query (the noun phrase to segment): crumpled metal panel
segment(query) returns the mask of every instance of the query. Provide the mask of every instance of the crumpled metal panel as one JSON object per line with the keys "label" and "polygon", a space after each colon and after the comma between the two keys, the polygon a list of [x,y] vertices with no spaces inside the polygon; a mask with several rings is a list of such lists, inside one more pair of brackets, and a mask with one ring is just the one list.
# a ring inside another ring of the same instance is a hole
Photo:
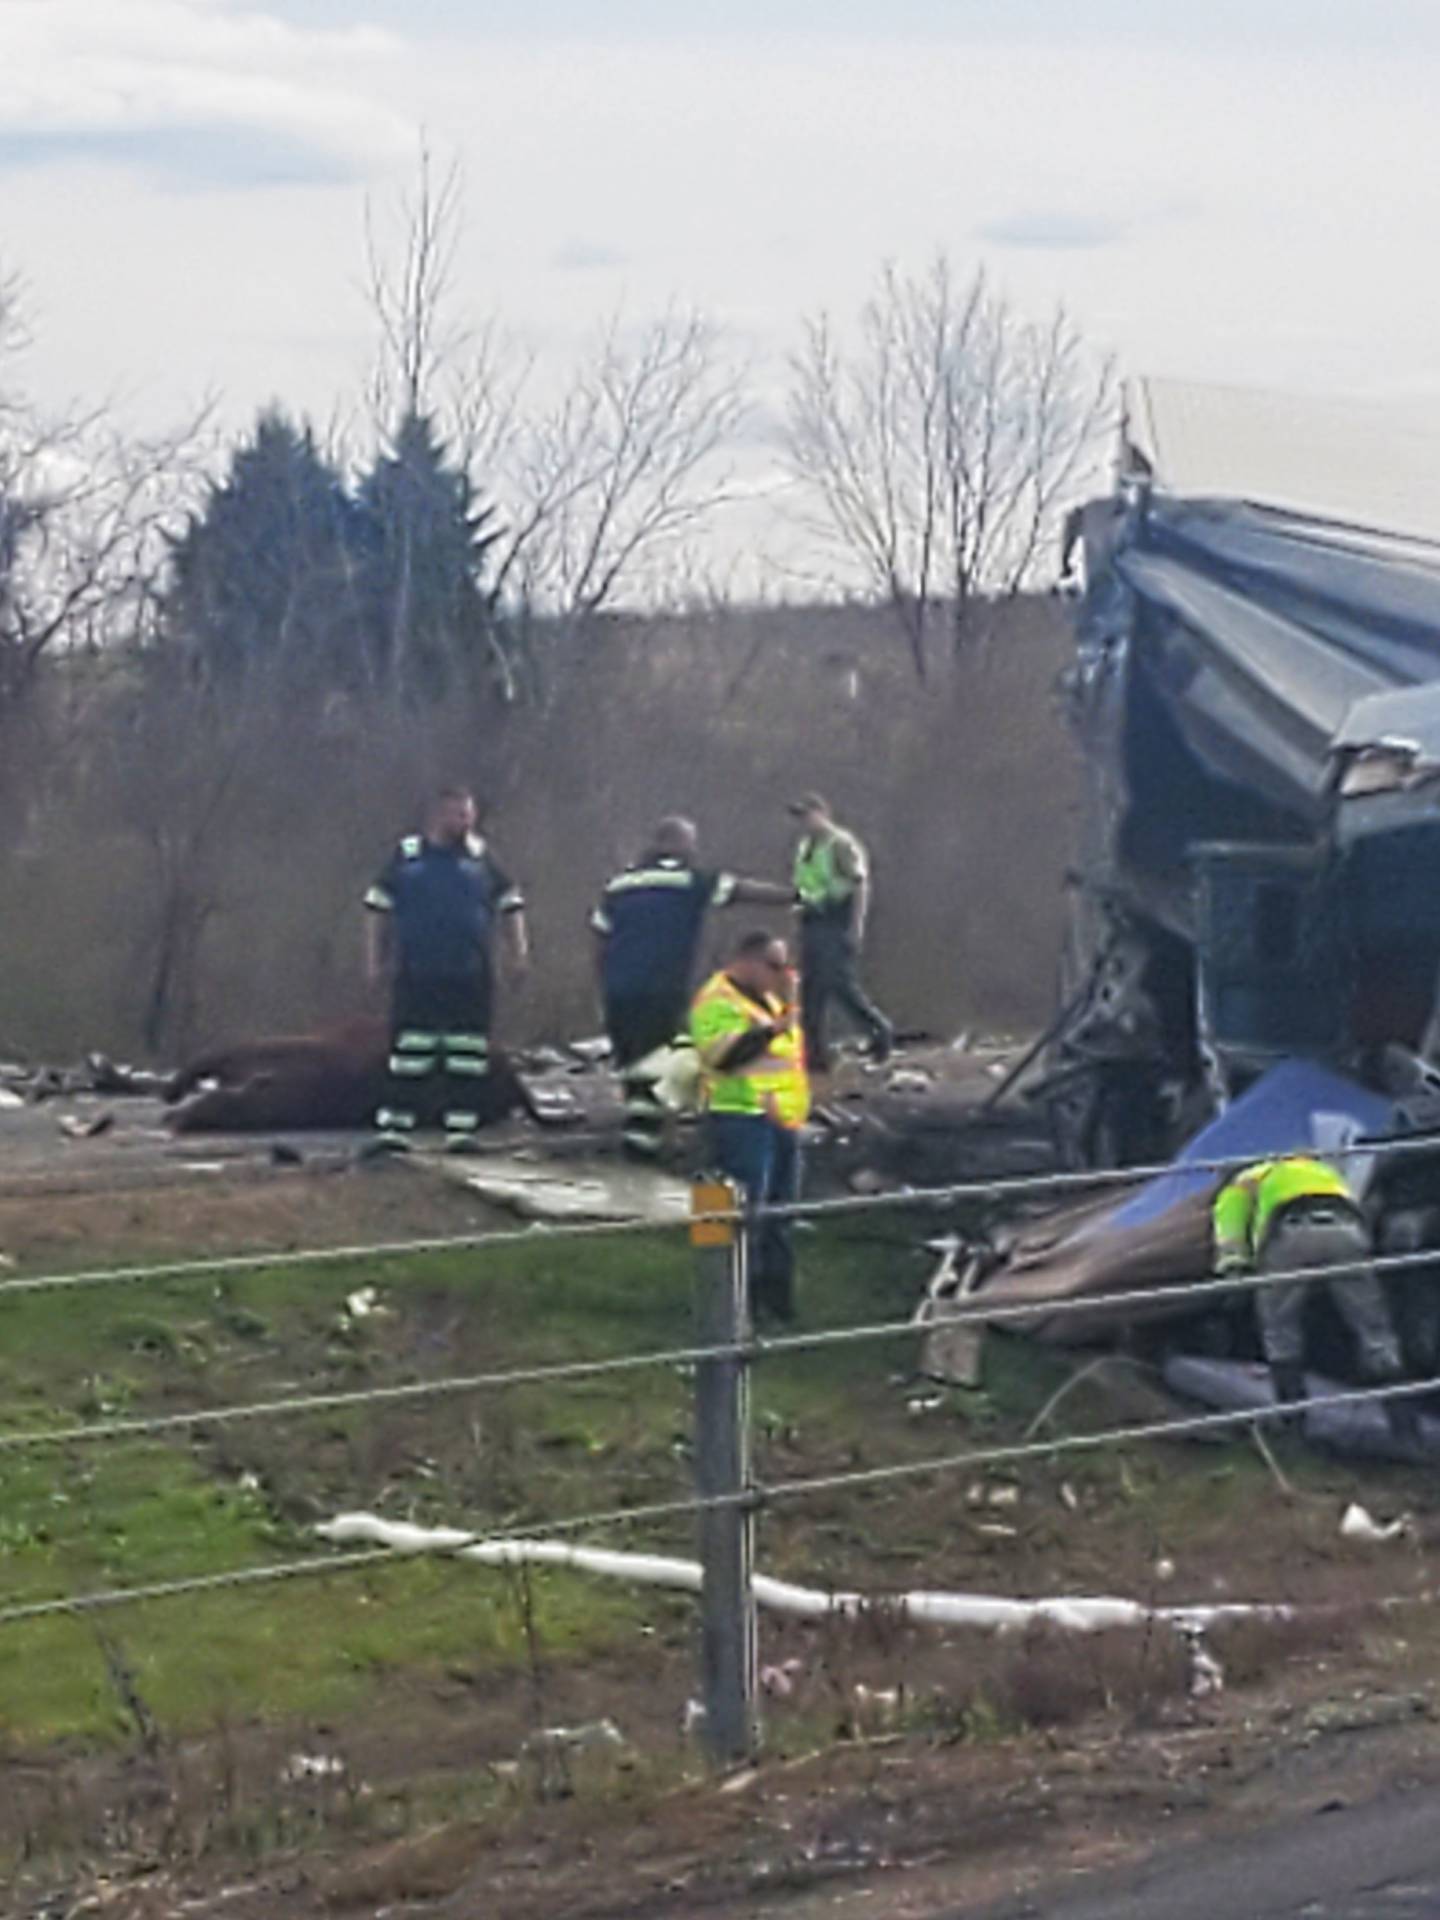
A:
{"label": "crumpled metal panel", "polygon": [[[1210,1200],[1220,1181],[1208,1164],[1309,1148],[1332,1151],[1356,1139],[1385,1137],[1396,1127],[1393,1101],[1314,1062],[1295,1059],[1276,1065],[1188,1142],[1169,1170],[1129,1189],[1063,1209],[1022,1229],[1006,1249],[1005,1263],[984,1282],[983,1301],[1010,1305],[1173,1286],[1174,1301],[1147,1302],[1140,1311],[1127,1307],[1123,1298],[1085,1313],[1073,1312],[1025,1323],[1026,1330],[1064,1344],[1082,1343],[1131,1319],[1161,1320],[1191,1311],[1185,1287],[1211,1273]],[[1367,1169],[1358,1156],[1349,1171],[1360,1185]]]}

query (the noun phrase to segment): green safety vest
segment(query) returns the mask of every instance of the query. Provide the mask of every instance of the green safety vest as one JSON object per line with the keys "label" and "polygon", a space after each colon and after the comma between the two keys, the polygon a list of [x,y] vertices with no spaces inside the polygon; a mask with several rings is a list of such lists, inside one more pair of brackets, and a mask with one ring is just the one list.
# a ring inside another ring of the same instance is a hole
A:
{"label": "green safety vest", "polygon": [[710,1112],[749,1115],[768,1115],[780,1125],[793,1130],[804,1126],[810,1111],[810,1093],[800,1025],[774,1039],[764,1055],[731,1072],[718,1063],[732,1041],[768,1019],[782,1019],[788,1008],[778,995],[766,995],[763,1007],[735,985],[722,970],[707,981],[696,997],[691,1010],[691,1035],[701,1062],[703,1103]]}
{"label": "green safety vest", "polygon": [[1279,1213],[1301,1199],[1331,1199],[1359,1212],[1353,1193],[1344,1176],[1326,1162],[1301,1154],[1256,1163],[1228,1182],[1214,1201],[1213,1224],[1217,1255],[1226,1260],[1257,1258]]}
{"label": "green safety vest", "polygon": [[[797,849],[794,872],[795,889],[803,908],[814,913],[847,906],[855,894],[865,867],[863,851],[854,837],[838,829],[804,839]],[[853,853],[856,876],[846,874],[840,868],[836,855],[842,845]]]}

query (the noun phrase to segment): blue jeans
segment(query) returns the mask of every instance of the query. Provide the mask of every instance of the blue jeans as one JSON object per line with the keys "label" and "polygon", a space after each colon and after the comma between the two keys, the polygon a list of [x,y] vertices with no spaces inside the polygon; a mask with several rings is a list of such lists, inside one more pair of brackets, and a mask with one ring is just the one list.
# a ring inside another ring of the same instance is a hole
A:
{"label": "blue jeans", "polygon": [[[799,1135],[761,1115],[711,1113],[707,1119],[709,1156],[716,1170],[742,1187],[748,1207],[795,1204],[800,1192],[801,1158]],[[786,1321],[794,1319],[793,1221],[786,1219],[764,1219],[752,1222],[747,1229],[747,1261],[752,1308]]]}

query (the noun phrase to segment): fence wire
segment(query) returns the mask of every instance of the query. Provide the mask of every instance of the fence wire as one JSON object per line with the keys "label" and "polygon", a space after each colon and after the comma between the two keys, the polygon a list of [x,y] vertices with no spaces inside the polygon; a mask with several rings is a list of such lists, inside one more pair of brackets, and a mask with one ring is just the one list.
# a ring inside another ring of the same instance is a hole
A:
{"label": "fence wire", "polygon": [[[691,1497],[584,1514],[508,1529],[499,1535],[465,1534],[464,1545],[497,1544],[736,1508],[757,1508],[838,1491],[948,1473],[1022,1464],[1039,1459],[1290,1421],[1320,1409],[1386,1403],[1440,1389],[1440,1375],[1420,1380],[1338,1392],[1268,1407],[1207,1413],[1080,1434],[976,1449],[876,1467],[799,1478],[706,1499]],[[433,1548],[420,1552],[381,1548],[290,1562],[15,1604],[0,1608],[0,1626],[151,1601],[310,1577],[327,1577],[415,1558],[442,1558],[454,1548]]]}

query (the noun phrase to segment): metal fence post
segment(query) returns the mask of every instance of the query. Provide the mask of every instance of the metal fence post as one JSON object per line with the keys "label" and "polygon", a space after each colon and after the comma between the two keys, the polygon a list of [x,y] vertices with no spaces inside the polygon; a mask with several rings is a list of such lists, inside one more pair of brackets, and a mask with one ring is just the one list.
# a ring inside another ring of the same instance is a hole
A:
{"label": "metal fence post", "polygon": [[[757,1633],[753,1590],[754,1510],[746,1498],[751,1492],[748,1357],[738,1353],[697,1362],[695,1409],[695,1467],[698,1498],[728,1503],[704,1508],[699,1515],[699,1546],[702,1569],[701,1677],[707,1747],[717,1765],[747,1762],[757,1750]],[[702,1347],[741,1347],[749,1341],[750,1327],[745,1265],[745,1233],[737,1221],[694,1219],[691,1230],[697,1269],[697,1344]],[[741,1203],[735,1187],[720,1181],[699,1181],[692,1190],[694,1215],[736,1212]]]}

